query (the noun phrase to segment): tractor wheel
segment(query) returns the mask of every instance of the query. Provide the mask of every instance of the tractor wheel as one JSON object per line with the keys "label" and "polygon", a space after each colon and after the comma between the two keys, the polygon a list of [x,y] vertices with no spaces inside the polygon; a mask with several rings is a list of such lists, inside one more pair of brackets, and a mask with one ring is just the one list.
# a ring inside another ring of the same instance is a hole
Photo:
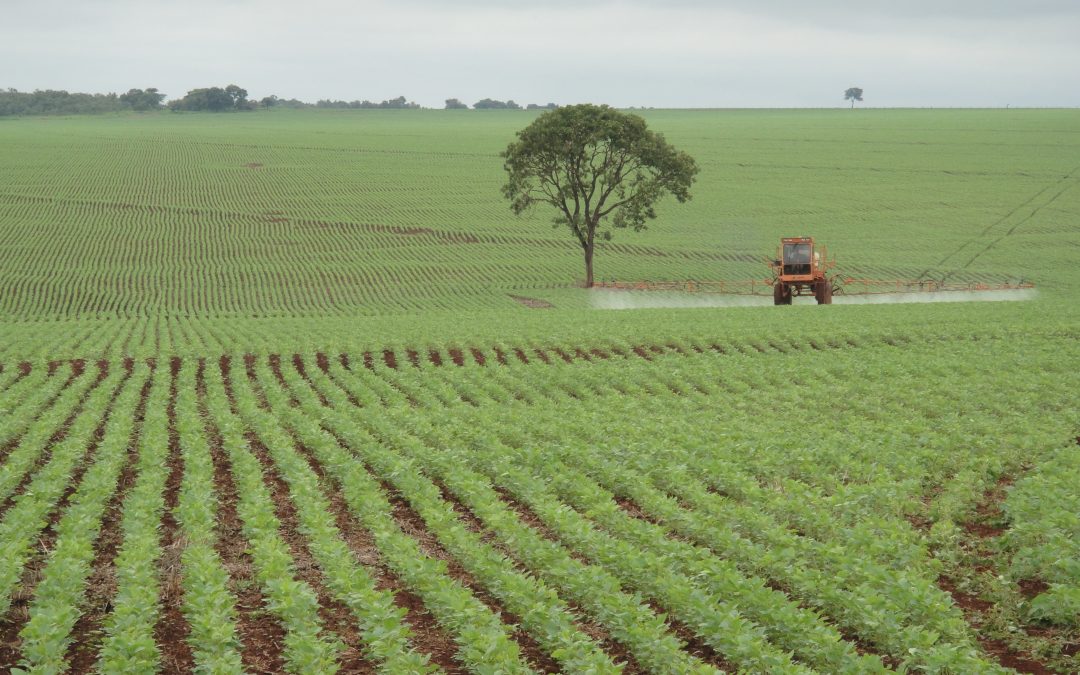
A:
{"label": "tractor wheel", "polygon": [[832,284],[829,280],[823,280],[815,283],[814,292],[817,304],[832,304],[832,295],[833,291]]}
{"label": "tractor wheel", "polygon": [[790,305],[792,302],[791,290],[783,282],[777,281],[774,285],[774,305]]}

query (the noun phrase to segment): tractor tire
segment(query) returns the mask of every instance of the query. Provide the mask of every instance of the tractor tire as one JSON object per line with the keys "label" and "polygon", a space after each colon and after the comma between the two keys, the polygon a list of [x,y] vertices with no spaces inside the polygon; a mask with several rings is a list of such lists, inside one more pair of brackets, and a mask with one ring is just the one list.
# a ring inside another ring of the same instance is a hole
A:
{"label": "tractor tire", "polygon": [[774,285],[774,305],[792,305],[792,296],[790,288],[789,289],[785,283],[777,281]]}
{"label": "tractor tire", "polygon": [[833,290],[831,281],[827,280],[823,280],[816,283],[814,289],[814,293],[817,304],[832,304],[832,298]]}

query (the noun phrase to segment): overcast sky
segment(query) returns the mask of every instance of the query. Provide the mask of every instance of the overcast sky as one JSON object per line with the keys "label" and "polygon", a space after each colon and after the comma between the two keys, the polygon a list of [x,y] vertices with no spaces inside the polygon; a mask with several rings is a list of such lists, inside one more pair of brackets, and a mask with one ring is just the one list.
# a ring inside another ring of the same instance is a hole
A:
{"label": "overcast sky", "polygon": [[237,83],[257,99],[269,94],[311,101],[321,98],[381,100],[403,95],[426,106],[440,107],[452,96],[471,104],[484,97],[541,103],[597,102],[621,106],[690,107],[839,107],[846,87],[863,87],[866,106],[1080,106],[1080,0],[716,0],[514,0],[402,1],[336,0],[0,0],[0,87],[103,92],[155,86],[174,99],[192,88]]}

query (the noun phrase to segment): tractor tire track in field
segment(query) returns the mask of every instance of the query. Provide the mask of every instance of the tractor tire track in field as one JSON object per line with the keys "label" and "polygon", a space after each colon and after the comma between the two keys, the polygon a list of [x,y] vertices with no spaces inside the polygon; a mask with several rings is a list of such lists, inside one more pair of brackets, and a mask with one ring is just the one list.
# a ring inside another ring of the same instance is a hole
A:
{"label": "tractor tire track in field", "polygon": [[962,267],[965,269],[969,268],[974,261],[993,248],[1004,239],[1014,234],[1019,227],[1030,220],[1043,209],[1051,205],[1066,192],[1076,186],[1075,182],[1070,184],[1067,181],[1080,167],[1077,168],[1061,181],[1055,185],[1060,185],[1066,183],[1061,189],[1054,193],[1052,197],[1032,210],[1026,217],[1016,223],[1006,232],[992,241],[982,250],[969,259]]}
{"label": "tractor tire track in field", "polygon": [[[1035,203],[1042,197],[1056,188],[1062,187],[1048,199],[1041,203],[1037,203],[1034,209],[1026,216],[1018,221],[1004,234],[996,238],[962,265],[962,269],[967,269],[979,257],[991,249],[1006,237],[1014,233],[1019,226],[1027,222],[1040,211],[1054,202],[1065,192],[1075,185],[1072,181],[1076,173],[1080,170],[1080,165],[1054,183],[1043,188],[1029,198],[1013,208],[1003,216],[938,261],[937,267],[942,267],[951,259],[959,255],[970,246],[976,245],[997,228],[1007,222],[1020,211],[1026,207]],[[926,268],[918,278],[924,278],[931,271]],[[944,279],[955,274],[949,273]]]}

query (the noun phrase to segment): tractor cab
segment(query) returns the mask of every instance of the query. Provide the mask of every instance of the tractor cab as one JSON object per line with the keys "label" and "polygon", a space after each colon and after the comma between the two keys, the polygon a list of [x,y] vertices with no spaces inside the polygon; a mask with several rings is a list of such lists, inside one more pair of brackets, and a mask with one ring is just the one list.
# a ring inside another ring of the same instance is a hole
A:
{"label": "tractor cab", "polygon": [[811,278],[812,272],[811,262],[813,258],[813,242],[811,238],[800,238],[798,239],[783,239],[781,247],[782,263],[781,276],[795,281],[794,277]]}

